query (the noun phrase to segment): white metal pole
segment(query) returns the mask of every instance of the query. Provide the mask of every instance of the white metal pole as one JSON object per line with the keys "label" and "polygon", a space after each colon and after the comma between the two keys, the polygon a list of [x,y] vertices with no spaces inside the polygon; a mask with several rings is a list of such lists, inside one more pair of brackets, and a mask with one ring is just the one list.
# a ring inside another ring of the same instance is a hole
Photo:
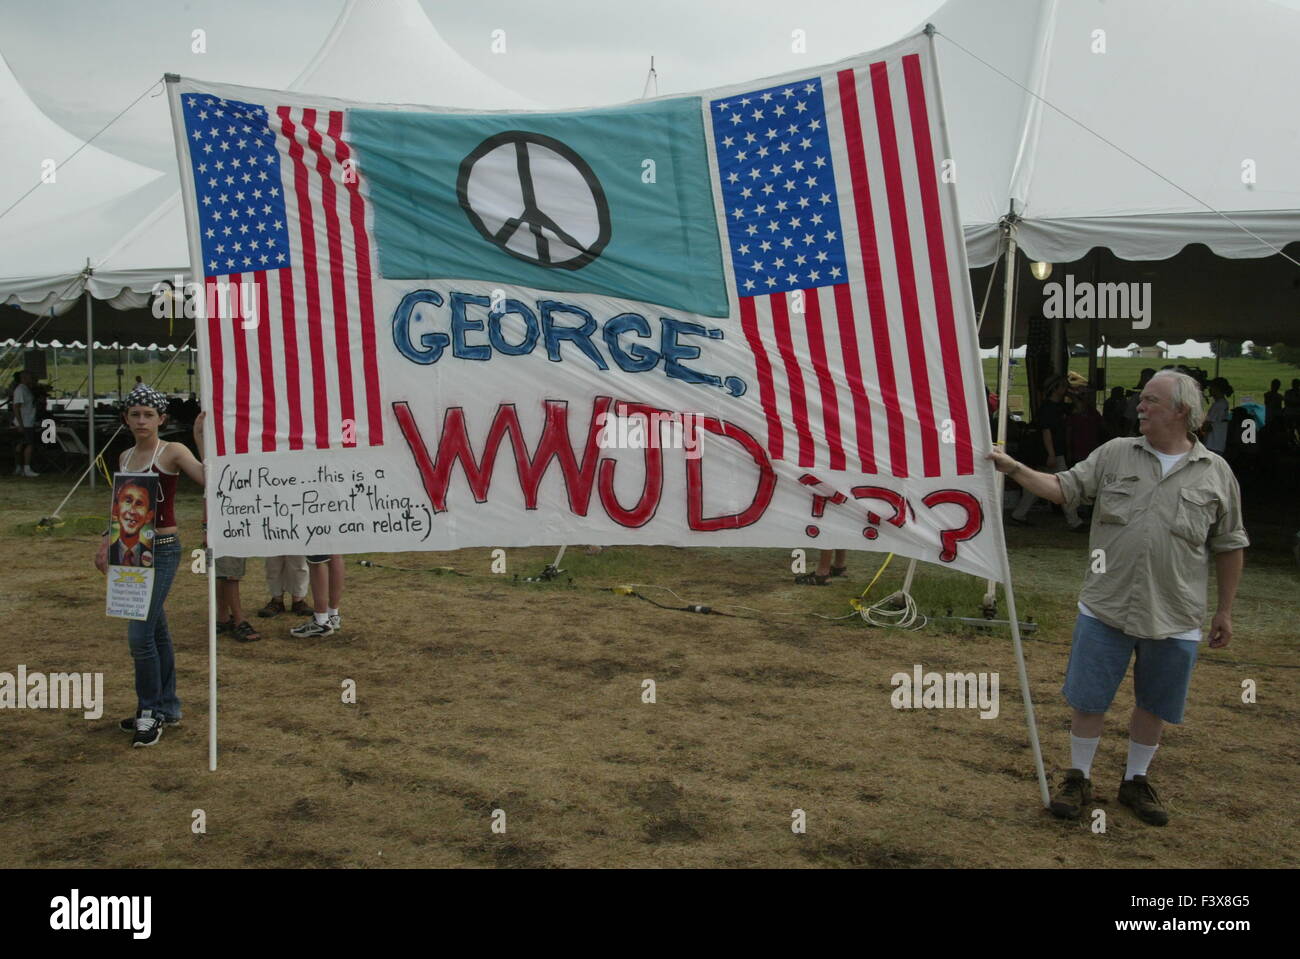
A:
{"label": "white metal pole", "polygon": [[914,557],[909,562],[904,581],[901,591],[905,594],[909,594],[917,566],[917,561]]}
{"label": "white metal pole", "polygon": [[[178,75],[168,74],[164,77],[182,186],[182,205],[185,215],[191,274],[202,287],[202,260],[196,225],[193,221],[192,206],[195,191],[185,138],[183,118],[177,91]],[[217,658],[216,635],[216,590],[215,567],[212,550],[208,548],[206,558],[208,563],[209,703],[209,771],[215,771],[217,767]],[[205,505],[214,502],[211,492],[213,451],[215,447],[215,425],[210,416],[206,416],[204,428],[204,449]],[[206,316],[204,303],[196,322],[197,350],[206,357],[207,343],[207,324],[201,321]],[[211,408],[210,384],[200,365],[200,394],[205,412]],[[204,507],[210,520],[215,514]]]}
{"label": "white metal pole", "polygon": [[[205,543],[205,548],[208,577],[208,624],[209,672],[209,770],[214,772],[217,768],[217,637],[216,629],[217,615],[216,581],[214,553]],[[210,475],[210,470],[205,458],[205,481]]]}
{"label": "white metal pole", "polygon": [[[1000,450],[1005,451],[1008,414],[1009,371],[1014,321],[1014,297],[1017,256],[1014,223],[1007,223],[1006,231],[1003,326],[1000,356],[999,383],[999,400],[996,445]],[[1002,521],[1002,506],[1005,484],[1004,474],[998,472],[995,481],[998,522]],[[983,604],[986,610],[996,607],[996,580],[989,579]]]}
{"label": "white metal pole", "polygon": [[1044,808],[1050,807],[1050,797],[1038,735],[1035,715],[1025,662],[1010,570],[1009,551],[1004,548],[1002,557],[1006,596],[1019,681],[1026,712],[1026,721]]}
{"label": "white metal pole", "polygon": [[88,434],[87,447],[90,464],[89,475],[89,488],[93,490],[95,486],[95,413],[94,390],[94,353],[92,297],[89,287],[84,291],[87,320],[87,358]]}

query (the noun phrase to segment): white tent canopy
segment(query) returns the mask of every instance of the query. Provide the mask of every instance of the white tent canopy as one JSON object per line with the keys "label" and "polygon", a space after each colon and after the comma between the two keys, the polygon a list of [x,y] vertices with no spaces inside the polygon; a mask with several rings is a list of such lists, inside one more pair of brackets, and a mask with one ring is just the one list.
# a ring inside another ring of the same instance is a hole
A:
{"label": "white tent canopy", "polygon": [[[139,166],[149,177],[137,177],[121,193],[89,195],[81,206],[47,213],[36,229],[20,235],[0,220],[0,302],[11,302],[35,314],[70,310],[85,290],[120,310],[145,307],[156,283],[188,275],[188,247],[174,158],[165,175]],[[319,51],[290,85],[290,90],[376,102],[437,103],[472,109],[531,109],[537,104],[493,81],[456,54],[426,16],[418,0],[349,0]],[[5,67],[5,73],[31,112],[72,142],[63,155],[75,149],[76,139],[50,122],[26,96]],[[92,272],[88,279],[81,273],[89,258]],[[103,182],[123,182],[106,175]],[[137,165],[119,160],[127,169]]]}
{"label": "white tent canopy", "polygon": [[[1278,247],[1300,240],[1300,124],[1280,120],[1274,91],[1291,89],[1293,52],[1300,47],[1300,14],[1264,0],[1199,0],[1193,5],[1164,0],[951,0],[930,18],[941,34],[936,40],[957,175],[956,183],[972,267],[987,265],[997,257],[1000,219],[1014,206],[1021,249],[1031,259],[1068,264],[1101,247],[1126,260],[1160,261],[1197,242],[1228,258],[1266,257],[1275,252],[1166,182],[1172,181]],[[155,283],[187,272],[188,256],[175,170],[133,191],[51,217],[19,236],[0,220],[0,301],[17,302],[32,313],[68,310],[84,289],[120,309],[144,306]],[[525,109],[534,105],[482,74],[452,51],[416,0],[350,0],[320,50],[290,86],[293,90],[385,102],[440,103],[470,108]],[[1023,86],[1157,170],[1164,180],[1027,94]],[[1274,268],[1260,312],[1286,301],[1291,281]],[[1190,336],[1222,331],[1218,317],[1179,315]],[[1252,161],[1256,182],[1242,182],[1245,161]],[[1197,294],[1190,305],[1227,309]],[[1000,76],[955,45],[959,44],[1012,79]],[[88,256],[95,271],[88,281],[78,276]],[[1181,277],[1166,282],[1173,289],[1185,285]]]}
{"label": "white tent canopy", "polygon": [[[82,290],[78,279],[88,256],[113,244],[132,214],[165,195],[156,188],[163,174],[87,144],[46,117],[22,88],[6,62],[0,55],[0,127],[3,131],[4,149],[0,153],[0,213],[9,210],[0,219],[0,303],[16,304],[33,313],[68,310]],[[50,182],[43,181],[51,166],[59,164]]]}
{"label": "white tent canopy", "polygon": [[[1300,240],[1300,125],[1288,119],[1278,97],[1295,86],[1295,51],[1300,49],[1300,13],[1263,0],[1123,0],[952,0],[929,17],[939,32],[936,42],[970,263],[979,267],[996,259],[1000,219],[1011,209],[1020,217],[1016,240],[1029,259],[1059,263],[1077,261],[1097,246],[1128,260],[1162,260],[1197,242],[1228,258],[1262,257],[1276,253],[1177,187],[1279,247]],[[1113,143],[1113,147],[1065,117],[1062,112]],[[1150,172],[1115,147],[1132,154],[1157,173]]]}

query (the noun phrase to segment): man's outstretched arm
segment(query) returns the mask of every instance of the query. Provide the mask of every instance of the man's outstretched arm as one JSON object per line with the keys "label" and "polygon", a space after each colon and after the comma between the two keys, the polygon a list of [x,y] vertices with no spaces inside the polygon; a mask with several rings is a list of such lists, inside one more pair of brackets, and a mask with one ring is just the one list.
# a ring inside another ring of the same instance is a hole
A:
{"label": "man's outstretched arm", "polygon": [[1011,457],[999,451],[995,451],[988,454],[987,458],[993,461],[996,469],[1014,479],[1022,488],[1039,497],[1058,504],[1064,503],[1065,498],[1057,474],[1044,473],[1028,468]]}

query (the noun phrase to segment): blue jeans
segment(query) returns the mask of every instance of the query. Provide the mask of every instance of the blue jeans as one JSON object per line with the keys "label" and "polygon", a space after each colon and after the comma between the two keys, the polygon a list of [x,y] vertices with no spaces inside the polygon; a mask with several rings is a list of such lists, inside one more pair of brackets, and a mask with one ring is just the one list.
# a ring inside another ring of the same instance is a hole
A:
{"label": "blue jeans", "polygon": [[163,606],[180,563],[181,546],[178,537],[172,544],[156,546],[153,560],[154,582],[148,619],[130,621],[128,627],[128,641],[135,668],[135,683],[139,710],[147,709],[161,713],[172,719],[181,719],[181,704],[176,695],[176,684],[174,652]]}

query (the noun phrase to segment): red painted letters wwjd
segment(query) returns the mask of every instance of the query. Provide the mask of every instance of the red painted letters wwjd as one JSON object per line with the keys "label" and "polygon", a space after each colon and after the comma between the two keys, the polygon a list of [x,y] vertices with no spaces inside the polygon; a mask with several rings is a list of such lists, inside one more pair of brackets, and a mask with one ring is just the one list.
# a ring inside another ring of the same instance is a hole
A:
{"label": "red painted letters wwjd", "polygon": [[687,459],[687,516],[689,529],[699,531],[713,531],[742,528],[758,521],[770,503],[776,484],[776,475],[762,446],[747,432],[731,423],[711,417],[694,418],[688,427],[693,435],[694,449],[700,449],[701,438],[697,434],[697,424],[715,435],[728,437],[741,445],[754,461],[759,471],[758,485],[751,503],[739,513],[708,517],[703,517],[703,496],[702,457]]}
{"label": "red painted letters wwjd", "polygon": [[489,429],[481,460],[475,460],[467,433],[463,408],[450,408],[446,411],[435,460],[430,459],[428,450],[406,402],[394,402],[393,408],[402,433],[415,460],[435,514],[444,511],[453,464],[460,461],[475,500],[480,503],[486,502],[498,449],[505,435],[509,434],[517,472],[527,509],[537,509],[538,488],[552,458],[558,457],[571,510],[578,516],[587,515],[599,454],[598,437],[612,398],[596,397],[581,464],[577,462],[569,437],[567,402],[545,400],[545,425],[535,453],[530,456],[514,405],[505,403],[499,406]]}
{"label": "red painted letters wwjd", "polygon": [[[619,503],[614,492],[617,461],[609,458],[600,461],[599,438],[614,400],[610,397],[596,397],[580,463],[570,443],[567,402],[545,400],[545,425],[535,452],[530,455],[514,404],[500,404],[489,428],[481,458],[475,458],[461,407],[447,409],[433,458],[406,401],[392,403],[395,417],[414,459],[434,513],[447,511],[447,495],[453,467],[459,461],[476,502],[486,503],[498,450],[508,434],[526,509],[537,509],[540,483],[553,458],[559,458],[570,508],[575,515],[587,516],[594,485],[607,517],[624,528],[644,527],[655,515],[662,497],[664,473],[662,447],[656,443],[645,444],[645,479],[640,497],[630,508]],[[757,523],[771,502],[777,478],[764,449],[749,433],[729,422],[710,417],[683,417],[683,429],[691,434],[683,440],[688,448],[699,449],[699,428],[738,443],[753,460],[758,470],[758,483],[750,504],[739,513],[708,517],[703,516],[703,476],[700,458],[686,457],[688,528],[703,532],[740,528]],[[653,416],[672,417],[668,412],[645,404],[618,402],[615,415],[620,418],[645,417],[648,422],[656,422]]]}

